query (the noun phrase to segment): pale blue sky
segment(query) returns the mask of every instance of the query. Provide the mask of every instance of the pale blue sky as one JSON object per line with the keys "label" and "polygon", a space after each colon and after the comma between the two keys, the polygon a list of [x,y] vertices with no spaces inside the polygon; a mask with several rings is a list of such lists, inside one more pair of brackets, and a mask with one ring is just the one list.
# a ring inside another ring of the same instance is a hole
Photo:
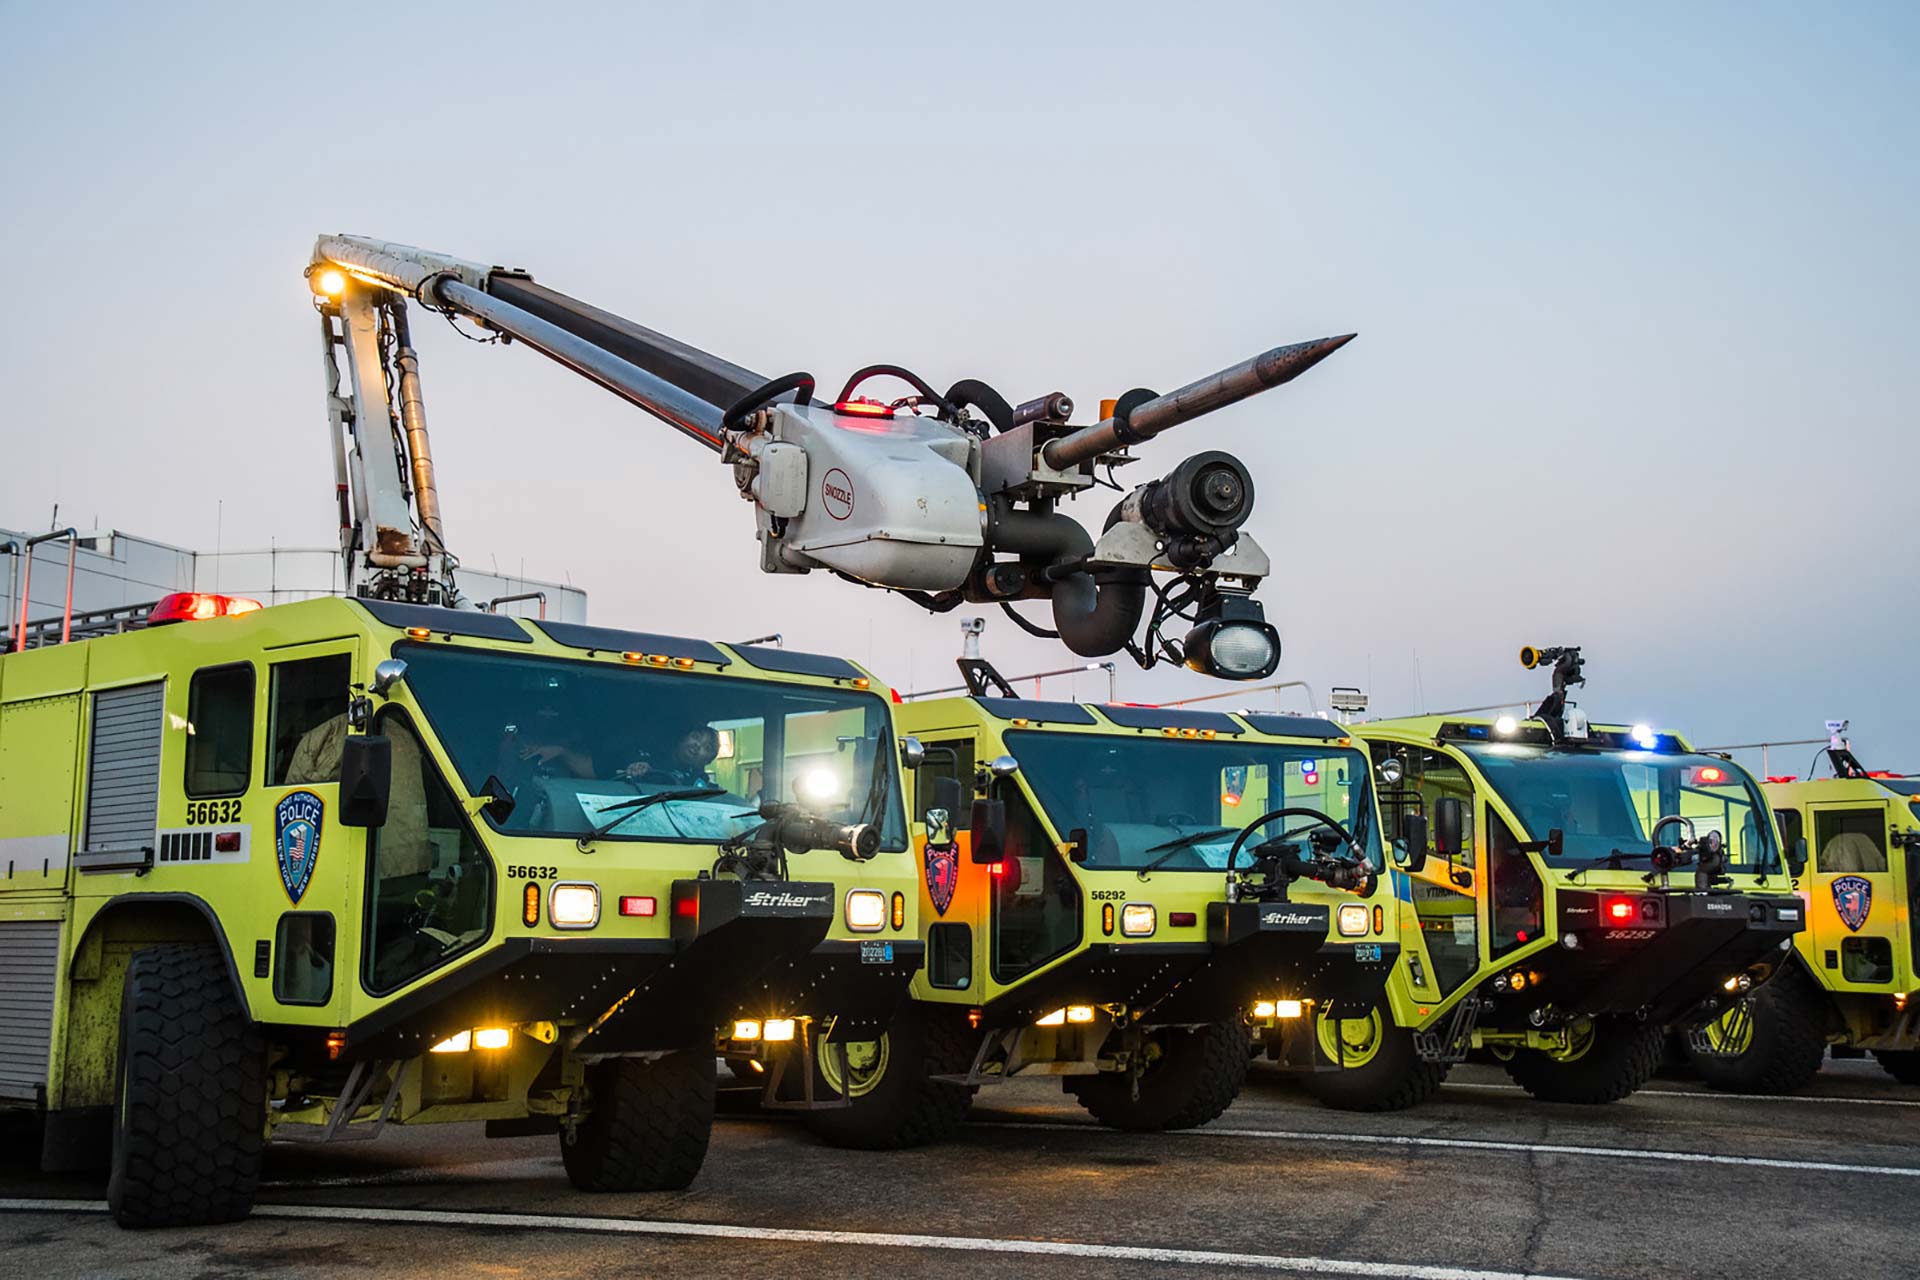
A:
{"label": "pale blue sky", "polygon": [[[1263,597],[1289,643],[1282,677],[1368,685],[1382,711],[1439,708],[1539,693],[1512,655],[1521,642],[1586,644],[1595,715],[1649,719],[1710,742],[1816,734],[1827,715],[1851,715],[1870,761],[1920,771],[1915,550],[1920,11],[1910,6],[667,6],[72,6],[0,5],[0,236],[12,251],[0,359],[7,400],[0,524],[43,524],[49,507],[187,545],[211,545],[220,498],[227,543],[325,544],[333,523],[315,328],[299,273],[316,231],[356,231],[527,267],[544,281],[771,374],[805,366],[829,383],[876,359],[995,382],[1014,400],[1061,388],[1086,405],[1137,384],[1165,388],[1280,342],[1358,329],[1360,340],[1299,383],[1196,424],[1146,450],[1156,472],[1201,447],[1233,447],[1255,468],[1261,498],[1253,528],[1277,560]],[[710,457],[531,354],[470,347],[437,325],[419,331],[449,529],[458,553],[586,585],[598,620],[723,636],[779,628],[795,643],[849,652],[905,687],[947,683],[955,622],[826,578],[768,579],[756,573],[750,514]],[[1053,666],[1058,654],[993,620],[987,650],[1011,670]],[[1121,696],[1156,700],[1207,691],[1200,676],[1125,674]]]}

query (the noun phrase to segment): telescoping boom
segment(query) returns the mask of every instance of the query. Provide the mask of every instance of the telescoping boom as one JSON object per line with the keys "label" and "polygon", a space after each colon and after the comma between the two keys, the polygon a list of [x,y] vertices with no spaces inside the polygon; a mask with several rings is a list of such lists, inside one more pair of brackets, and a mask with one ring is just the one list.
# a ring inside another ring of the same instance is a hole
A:
{"label": "telescoping boom", "polygon": [[[770,378],[536,283],[524,270],[488,266],[389,242],[345,235],[320,237],[307,273],[322,318],[342,534],[349,583],[359,595],[459,604],[431,460],[418,365],[407,325],[408,301],[525,344],[623,398],[718,455],[755,511],[763,572],[796,574],[822,569],[942,612],[966,602],[999,603],[1024,627],[1091,658],[1126,651],[1145,668],[1164,658],[1228,679],[1261,679],[1278,665],[1280,637],[1253,596],[1270,560],[1243,527],[1253,510],[1254,480],[1238,457],[1215,449],[1190,456],[1160,478],[1127,490],[1113,481],[1113,467],[1136,460],[1131,450],[1175,426],[1293,379],[1351,340],[1352,334],[1276,348],[1163,395],[1139,388],[1103,405],[1098,423],[1072,426],[1073,402],[1059,391],[1015,405],[982,380],[961,378],[942,393],[912,371],[880,363],[856,370],[830,402],[815,398],[816,379],[805,371]],[[1123,493],[1096,539],[1058,504],[1102,483]],[[884,375],[912,388],[905,396],[881,400],[858,394],[866,382]],[[1050,602],[1051,630],[1020,618],[1011,605],[1030,599]],[[1161,633],[1177,617],[1192,624],[1182,640]]]}

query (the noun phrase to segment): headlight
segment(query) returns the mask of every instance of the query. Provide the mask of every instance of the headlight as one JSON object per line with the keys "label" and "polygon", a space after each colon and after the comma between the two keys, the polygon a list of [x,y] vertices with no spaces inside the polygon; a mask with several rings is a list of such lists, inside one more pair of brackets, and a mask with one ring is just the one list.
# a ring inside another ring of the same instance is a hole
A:
{"label": "headlight", "polygon": [[1125,936],[1136,937],[1148,936],[1154,933],[1157,926],[1157,916],[1156,909],[1152,904],[1129,903],[1122,909],[1121,930]]}
{"label": "headlight", "polygon": [[1077,1024],[1091,1023],[1094,1019],[1095,1011],[1092,1006],[1068,1006],[1065,1011],[1067,1022]]}
{"label": "headlight", "polygon": [[554,885],[548,895],[548,913],[551,926],[560,929],[591,929],[598,923],[600,909],[599,892],[596,884],[588,882],[561,882]]}
{"label": "headlight", "polygon": [[1035,1025],[1045,1027],[1065,1025],[1067,1010],[1061,1007],[1035,1020]]}
{"label": "headlight", "polygon": [[431,1047],[430,1052],[440,1054],[466,1052],[472,1047],[472,1034],[470,1030],[463,1030]]}
{"label": "headlight", "polygon": [[511,1028],[496,1027],[492,1028],[479,1028],[474,1031],[473,1043],[478,1049],[490,1050],[505,1049],[511,1042],[512,1032]]}
{"label": "headlight", "polygon": [[789,1042],[794,1039],[796,1026],[795,1019],[767,1019],[763,1024],[763,1039],[768,1042]]}
{"label": "headlight", "polygon": [[856,889],[848,892],[845,900],[844,913],[845,921],[849,930],[861,932],[873,932],[881,930],[887,917],[887,905],[885,895],[879,891]]}
{"label": "headlight", "polygon": [[1368,932],[1369,912],[1365,904],[1349,903],[1340,907],[1337,916],[1337,932],[1344,937],[1355,937],[1364,935]]}
{"label": "headlight", "polygon": [[1262,1000],[1255,1003],[1253,1007],[1253,1018],[1262,1019],[1274,1018],[1276,1011],[1275,1002]]}
{"label": "headlight", "polygon": [[758,1020],[742,1019],[733,1023],[731,1039],[738,1041],[755,1041],[759,1039],[761,1034],[761,1024]]}
{"label": "headlight", "polygon": [[1304,1011],[1304,1005],[1302,1001],[1296,1000],[1279,1000],[1274,1003],[1274,1016],[1281,1019],[1290,1019],[1302,1017]]}

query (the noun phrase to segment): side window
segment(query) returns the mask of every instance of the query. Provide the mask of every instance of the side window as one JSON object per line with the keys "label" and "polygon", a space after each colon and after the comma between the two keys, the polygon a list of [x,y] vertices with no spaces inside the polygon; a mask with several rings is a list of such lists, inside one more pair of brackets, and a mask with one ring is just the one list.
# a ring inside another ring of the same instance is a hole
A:
{"label": "side window", "polygon": [[1496,957],[1540,937],[1544,920],[1544,889],[1533,863],[1504,821],[1489,812],[1488,865],[1492,891],[1490,953]]}
{"label": "side window", "polygon": [[992,877],[992,966],[995,979],[1006,982],[1024,975],[1073,947],[1081,939],[1080,888],[1025,796],[1011,778],[995,783],[995,795],[1006,804],[1007,839],[1000,873]]}
{"label": "side window", "polygon": [[351,656],[339,654],[274,664],[270,684],[268,786],[337,782],[351,680]]}
{"label": "side window", "polygon": [[324,1005],[331,999],[335,942],[335,924],[331,913],[288,912],[282,915],[277,927],[274,951],[273,988],[275,999],[282,1005]]}
{"label": "side window", "polygon": [[1815,869],[1823,874],[1887,872],[1886,825],[1884,808],[1876,806],[1862,809],[1816,811],[1814,815],[1815,835]]}
{"label": "side window", "polygon": [[[1428,870],[1412,879],[1411,892],[1425,950],[1433,968],[1433,984],[1443,996],[1463,985],[1479,967],[1479,926],[1471,872],[1473,865],[1473,789],[1465,771],[1454,759],[1442,753],[1413,746],[1375,742],[1370,747],[1376,766],[1390,757],[1399,761],[1403,775],[1398,786],[1381,792],[1383,819],[1390,834],[1398,831],[1400,813],[1422,811],[1429,818]],[[1457,874],[1432,846],[1434,804],[1442,797],[1452,797],[1463,804],[1463,853]]]}
{"label": "side window", "polygon": [[369,863],[364,984],[374,994],[388,993],[479,944],[491,929],[494,869],[460,804],[432,761],[404,712],[388,707],[375,724],[391,741],[392,777],[387,823],[368,834]]}
{"label": "side window", "polygon": [[972,738],[965,737],[947,741],[927,741],[927,758],[915,772],[913,800],[914,820],[923,822],[934,793],[931,781],[937,778],[950,778],[959,782],[961,794],[960,811],[951,815],[956,830],[964,830],[970,820],[970,806],[973,793],[974,744]]}
{"label": "side window", "polygon": [[1788,858],[1792,857],[1799,841],[1804,838],[1804,825],[1802,815],[1798,809],[1776,809],[1774,815],[1780,831],[1782,854]]}
{"label": "side window", "polygon": [[184,790],[189,797],[200,798],[237,796],[246,791],[250,778],[254,699],[254,672],[250,663],[201,669],[192,676],[189,689]]}

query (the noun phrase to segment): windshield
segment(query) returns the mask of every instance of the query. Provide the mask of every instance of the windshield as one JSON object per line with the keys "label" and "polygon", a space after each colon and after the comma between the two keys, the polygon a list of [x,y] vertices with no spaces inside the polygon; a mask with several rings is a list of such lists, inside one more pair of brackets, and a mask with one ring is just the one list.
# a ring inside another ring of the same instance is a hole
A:
{"label": "windshield", "polygon": [[[554,660],[442,646],[406,645],[398,649],[408,664],[406,681],[471,794],[483,794],[489,776],[497,776],[514,798],[513,812],[493,825],[510,834],[582,836],[613,821],[603,838],[718,843],[759,826],[762,801],[796,801],[817,815],[842,823],[867,822],[880,826],[884,850],[905,849],[905,829],[887,705],[873,694],[682,672]],[[719,793],[633,806],[642,796],[698,791]]]}
{"label": "windshield", "polygon": [[[1646,866],[1657,821],[1671,814],[1691,819],[1696,837],[1717,830],[1724,838],[1731,868],[1758,872],[1777,866],[1772,830],[1765,801],[1745,771],[1717,758],[1693,754],[1671,755],[1640,751],[1558,749],[1522,744],[1462,743],[1486,779],[1527,828],[1526,839],[1542,841],[1553,827],[1563,832],[1563,854],[1555,861],[1573,864],[1607,863],[1617,849],[1625,866]],[[1673,821],[1660,829],[1658,843],[1672,846],[1689,834],[1683,825]]]}
{"label": "windshield", "polygon": [[[1341,822],[1359,840],[1377,871],[1382,866],[1366,763],[1355,750],[1222,740],[1206,741],[1015,731],[1005,737],[1038,801],[1061,834],[1084,827],[1089,835],[1086,866],[1094,870],[1138,869],[1167,858],[1160,866],[1167,871],[1217,871],[1225,869],[1230,848],[1242,827],[1273,808],[1314,808]],[[1276,820],[1242,847],[1241,865],[1247,864],[1246,849],[1264,839],[1302,828],[1317,829],[1307,817]],[[1200,837],[1182,848],[1164,847],[1194,835]]]}

